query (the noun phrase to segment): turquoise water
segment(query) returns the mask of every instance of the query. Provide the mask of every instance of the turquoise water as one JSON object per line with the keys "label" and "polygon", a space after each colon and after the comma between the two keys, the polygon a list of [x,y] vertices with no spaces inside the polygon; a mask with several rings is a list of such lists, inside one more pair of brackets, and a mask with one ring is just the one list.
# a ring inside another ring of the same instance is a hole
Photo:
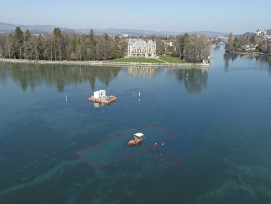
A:
{"label": "turquoise water", "polygon": [[[248,56],[224,55],[222,48],[212,51],[213,60],[212,67],[208,70],[196,70],[161,68],[122,68],[51,65],[27,65],[0,63],[0,70],[0,203],[69,203],[89,203],[93,204],[108,203],[116,204],[137,203],[229,204],[264,204],[271,203],[271,136],[271,60],[267,58],[257,58]],[[94,90],[106,89],[110,94],[118,97],[118,101],[108,106],[95,107],[87,99]],[[126,145],[133,133],[139,131],[145,133],[145,141],[138,147],[131,149]],[[94,146],[95,152],[90,151],[80,152]],[[96,170],[89,163],[103,167]],[[164,142],[163,136],[167,139],[173,136],[171,140]]]}

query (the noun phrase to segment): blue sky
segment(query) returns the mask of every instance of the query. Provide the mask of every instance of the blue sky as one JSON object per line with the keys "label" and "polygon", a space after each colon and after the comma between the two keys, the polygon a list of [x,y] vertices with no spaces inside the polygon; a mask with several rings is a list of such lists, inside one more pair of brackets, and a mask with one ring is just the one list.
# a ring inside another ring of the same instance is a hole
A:
{"label": "blue sky", "polygon": [[259,0],[255,1],[247,0],[226,0],[224,1],[214,0],[154,0],[80,0],[9,0],[0,2],[0,22],[30,25],[36,24],[41,25],[54,25],[62,27],[75,28],[104,28],[139,29],[161,31],[175,31],[179,32],[204,31],[233,32],[234,34],[243,33],[248,31],[253,32],[257,29],[271,29],[271,0]]}

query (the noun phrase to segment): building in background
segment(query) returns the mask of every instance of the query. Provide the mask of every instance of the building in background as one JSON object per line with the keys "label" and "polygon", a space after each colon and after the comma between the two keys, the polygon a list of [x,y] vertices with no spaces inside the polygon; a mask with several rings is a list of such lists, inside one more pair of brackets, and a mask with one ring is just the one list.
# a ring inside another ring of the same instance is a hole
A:
{"label": "building in background", "polygon": [[140,39],[129,39],[128,44],[128,57],[139,57],[152,58],[156,57],[156,42],[152,40],[147,40],[147,41]]}

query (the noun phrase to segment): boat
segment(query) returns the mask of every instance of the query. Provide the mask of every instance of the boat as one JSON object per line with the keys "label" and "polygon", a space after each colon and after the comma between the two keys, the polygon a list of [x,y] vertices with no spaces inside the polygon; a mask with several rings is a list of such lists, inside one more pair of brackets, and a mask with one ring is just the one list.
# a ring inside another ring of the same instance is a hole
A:
{"label": "boat", "polygon": [[93,95],[94,96],[92,96],[87,99],[91,102],[98,103],[106,104],[110,104],[117,101],[117,97],[113,96],[114,95],[108,96],[106,96],[106,91],[104,90],[98,90],[100,91],[95,91]]}
{"label": "boat", "polygon": [[143,138],[144,134],[139,132],[140,133],[135,133],[133,139],[129,140],[128,142],[128,146],[135,146],[143,142],[144,140],[144,136]]}

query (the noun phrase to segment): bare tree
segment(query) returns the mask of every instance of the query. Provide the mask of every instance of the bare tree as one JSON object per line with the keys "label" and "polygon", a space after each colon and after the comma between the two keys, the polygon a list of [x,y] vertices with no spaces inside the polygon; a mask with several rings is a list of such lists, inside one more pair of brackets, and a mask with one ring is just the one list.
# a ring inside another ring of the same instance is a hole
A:
{"label": "bare tree", "polygon": [[189,62],[194,62],[194,63],[198,62],[202,62],[203,59],[207,59],[210,55],[210,44],[208,40],[205,36],[197,34],[193,34],[189,36],[188,42],[185,49],[186,51],[185,60]]}

